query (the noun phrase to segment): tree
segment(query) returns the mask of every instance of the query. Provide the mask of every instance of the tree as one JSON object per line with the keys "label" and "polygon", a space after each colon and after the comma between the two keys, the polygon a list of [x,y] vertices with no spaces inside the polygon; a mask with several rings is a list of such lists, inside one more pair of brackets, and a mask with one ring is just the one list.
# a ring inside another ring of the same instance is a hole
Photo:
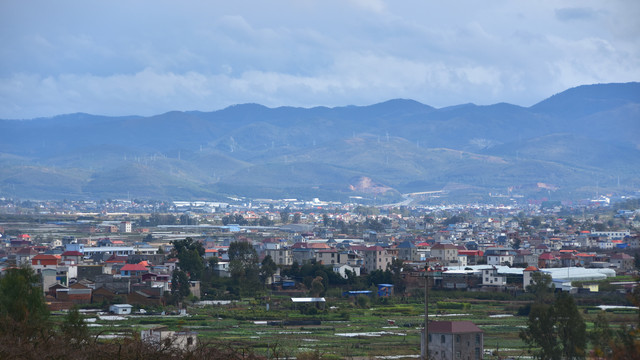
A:
{"label": "tree", "polygon": [[601,311],[596,317],[593,328],[589,334],[589,341],[593,344],[594,350],[594,355],[597,357],[602,357],[609,356],[612,350],[611,346],[612,344],[614,334],[610,327],[606,317],[606,311]]}
{"label": "tree", "polygon": [[582,318],[572,295],[566,292],[560,292],[556,298],[554,306],[556,321],[556,326],[558,335],[562,349],[563,358],[568,359],[581,359],[585,358],[585,352],[587,339],[586,328],[586,324]]}
{"label": "tree", "polygon": [[517,249],[516,250],[520,248],[521,244],[521,239],[519,238],[515,238],[517,239],[514,239],[513,245],[513,249]]}
{"label": "tree", "polygon": [[537,271],[532,273],[532,279],[533,283],[527,286],[526,290],[534,294],[536,298],[535,297],[535,301],[539,303],[547,303],[553,301],[553,294],[556,286],[552,283],[552,279],[549,274],[545,274],[539,271]]}
{"label": "tree", "polygon": [[404,294],[406,287],[405,281],[403,277],[404,264],[403,260],[398,258],[394,258],[388,266],[388,270],[390,270],[392,274],[392,281],[394,288],[395,293],[400,294]]}
{"label": "tree", "polygon": [[301,221],[301,214],[299,213],[295,213],[293,219],[293,223],[295,224],[299,224]]}
{"label": "tree", "polygon": [[560,349],[557,340],[557,335],[554,330],[555,322],[555,315],[553,306],[542,303],[536,303],[532,305],[527,323],[527,328],[521,331],[520,336],[522,340],[526,342],[529,346],[535,346],[539,347],[533,353],[536,358],[544,360],[560,360]]}
{"label": "tree", "polygon": [[362,206],[358,206],[355,210],[356,213],[363,216],[375,215],[376,216],[380,214],[380,210],[378,208],[371,206],[372,207]]}
{"label": "tree", "polygon": [[84,320],[77,307],[74,306],[73,308],[69,310],[63,321],[60,326],[60,330],[69,342],[76,346],[80,346],[83,343],[87,341],[89,336],[88,331],[87,325]]}
{"label": "tree", "polygon": [[448,225],[461,223],[466,221],[465,216],[462,214],[457,214],[459,215],[455,215],[448,218],[443,221],[443,225]]}
{"label": "tree", "polygon": [[549,304],[539,301],[532,305],[527,324],[527,328],[521,331],[520,336],[530,347],[536,347],[533,353],[536,358],[545,360],[568,359],[584,359],[587,339],[586,325],[579,312],[572,295],[562,291],[556,297],[553,303]]}
{"label": "tree", "polygon": [[386,284],[391,283],[393,282],[392,273],[388,269],[384,271],[379,269],[371,272],[367,275],[367,284],[368,286],[380,284]]}
{"label": "tree", "polygon": [[536,216],[531,219],[530,225],[536,228],[540,227],[542,223],[542,219],[540,216]]}
{"label": "tree", "polygon": [[325,288],[323,284],[323,279],[321,276],[317,276],[311,283],[311,288],[310,293],[312,297],[316,297],[320,296],[324,293],[325,289]]}
{"label": "tree", "polygon": [[261,264],[260,275],[261,279],[263,283],[266,283],[267,279],[271,278],[275,273],[277,269],[277,266],[270,255],[266,255]]}
{"label": "tree", "polygon": [[49,312],[46,305],[42,290],[37,284],[39,280],[32,268],[27,266],[19,268],[7,269],[5,275],[0,278],[0,333],[13,333],[30,337],[39,331],[48,327],[48,322]]}
{"label": "tree", "polygon": [[172,275],[171,290],[172,295],[179,301],[186,297],[190,294],[190,285],[189,280],[185,272],[181,270],[177,269],[174,270]]}
{"label": "tree", "polygon": [[228,250],[229,261],[229,269],[233,280],[237,284],[244,290],[250,293],[254,293],[260,287],[259,276],[259,261],[257,253],[253,246],[250,243],[242,241],[236,241],[231,243]]}
{"label": "tree", "polygon": [[273,221],[268,218],[269,217],[262,215],[258,222],[258,224],[261,226],[271,226],[275,223]]}
{"label": "tree", "polygon": [[282,211],[280,211],[280,215],[281,221],[283,224],[287,224],[289,220],[289,216],[290,212],[288,207]]}
{"label": "tree", "polygon": [[204,248],[200,242],[196,241],[189,237],[185,238],[187,239],[172,241],[171,244],[173,245],[172,256],[178,257],[180,269],[186,272],[191,280],[200,280],[204,270],[203,257],[205,253]]}
{"label": "tree", "polygon": [[607,226],[603,223],[595,223],[593,226],[595,231],[605,231],[607,230]]}
{"label": "tree", "polygon": [[372,219],[368,218],[363,225],[367,228],[377,232],[381,232],[384,231],[384,225],[381,223],[376,219]]}

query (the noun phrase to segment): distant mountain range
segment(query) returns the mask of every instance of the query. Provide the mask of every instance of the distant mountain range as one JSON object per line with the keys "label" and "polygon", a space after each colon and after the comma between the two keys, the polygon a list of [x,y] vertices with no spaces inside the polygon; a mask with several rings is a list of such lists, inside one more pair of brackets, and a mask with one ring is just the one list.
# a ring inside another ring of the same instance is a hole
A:
{"label": "distant mountain range", "polygon": [[106,117],[79,113],[31,120],[0,120],[0,196],[36,199],[90,199],[125,198],[184,199],[223,199],[227,196],[244,196],[256,198],[314,198],[344,200],[351,196],[388,201],[402,200],[401,194],[414,193],[413,201],[428,201],[430,194],[461,200],[482,201],[497,194],[530,198],[576,199],[594,196],[598,193],[629,193],[640,188],[640,83],[587,85],[569,89],[527,108],[504,103],[487,106],[467,104],[437,109],[411,100],[398,99],[368,106],[297,108],[289,107],[269,108],[255,104],[236,105],[214,112],[171,112],[155,116]]}

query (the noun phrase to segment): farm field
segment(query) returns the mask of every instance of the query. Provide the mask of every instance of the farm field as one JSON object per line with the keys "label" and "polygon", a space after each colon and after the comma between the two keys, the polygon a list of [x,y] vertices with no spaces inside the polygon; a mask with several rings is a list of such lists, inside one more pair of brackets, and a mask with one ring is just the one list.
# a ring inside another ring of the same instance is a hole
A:
{"label": "farm field", "polygon": [[[359,309],[345,301],[338,301],[314,315],[302,314],[300,310],[272,310],[267,312],[262,305],[237,303],[230,306],[209,306],[201,308],[190,308],[187,316],[165,316],[147,315],[120,317],[96,316],[88,315],[92,331],[97,334],[126,336],[149,327],[166,326],[171,330],[191,330],[197,332],[199,341],[243,349],[272,358],[292,357],[307,352],[317,353],[326,358],[341,358],[397,356],[416,357],[420,352],[420,334],[424,319],[424,308],[422,304],[373,305],[368,309]],[[527,318],[513,316],[513,313],[505,312],[503,304],[468,304],[464,310],[435,310],[430,315],[430,320],[472,320],[485,331],[485,350],[501,348],[500,354],[518,355],[523,353],[524,345],[518,337],[518,331],[524,324]]]}
{"label": "farm field", "polygon": [[[375,299],[369,308],[359,308],[353,299],[329,299],[324,308],[285,308],[289,305],[274,306],[267,312],[266,305],[251,301],[241,301],[226,305],[198,307],[189,307],[187,316],[173,315],[138,315],[119,317],[88,315],[91,331],[105,338],[116,336],[128,336],[150,327],[165,326],[172,330],[188,330],[197,332],[199,342],[249,352],[269,358],[305,358],[305,355],[329,359],[358,358],[418,358],[420,353],[420,335],[424,320],[424,305],[418,302],[389,304],[379,303],[381,299]],[[461,302],[439,301],[430,304],[430,320],[447,321],[471,320],[484,331],[485,358],[512,357],[529,357],[526,344],[519,338],[519,332],[526,326],[527,316],[517,316],[518,308],[528,302],[462,299]],[[637,318],[636,310],[612,309],[607,312],[607,317],[614,328],[624,324],[633,324]],[[589,329],[599,310],[593,307],[581,307],[580,309]],[[281,304],[287,303],[283,298]]]}

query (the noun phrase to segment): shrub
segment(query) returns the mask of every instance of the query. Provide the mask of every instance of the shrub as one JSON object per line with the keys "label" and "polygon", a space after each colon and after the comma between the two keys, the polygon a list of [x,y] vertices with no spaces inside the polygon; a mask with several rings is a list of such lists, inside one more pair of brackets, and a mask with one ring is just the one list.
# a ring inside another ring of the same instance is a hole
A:
{"label": "shrub", "polygon": [[437,307],[440,309],[455,309],[459,310],[468,309],[471,305],[467,303],[453,302],[448,302],[440,301],[438,302],[437,303]]}
{"label": "shrub", "polygon": [[368,296],[361,295],[359,296],[358,296],[356,300],[358,307],[363,308],[369,308],[370,306],[370,300]]}

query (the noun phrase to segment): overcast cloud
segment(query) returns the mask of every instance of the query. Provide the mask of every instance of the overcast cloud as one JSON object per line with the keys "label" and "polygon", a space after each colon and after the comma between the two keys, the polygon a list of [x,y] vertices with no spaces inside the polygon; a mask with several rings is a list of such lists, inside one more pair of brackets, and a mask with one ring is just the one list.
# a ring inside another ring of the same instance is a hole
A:
{"label": "overcast cloud", "polygon": [[126,1],[32,1],[8,0],[0,2],[0,118],[31,118],[77,112],[110,115],[151,115],[174,110],[214,111],[238,103],[258,103],[268,106],[317,106],[366,105],[394,98],[409,98],[437,107],[466,103],[491,104],[503,101],[527,107],[565,89],[583,84],[640,81],[640,2],[636,1],[395,1],[373,0],[329,1],[295,0],[254,1],[176,1],[148,0]]}

